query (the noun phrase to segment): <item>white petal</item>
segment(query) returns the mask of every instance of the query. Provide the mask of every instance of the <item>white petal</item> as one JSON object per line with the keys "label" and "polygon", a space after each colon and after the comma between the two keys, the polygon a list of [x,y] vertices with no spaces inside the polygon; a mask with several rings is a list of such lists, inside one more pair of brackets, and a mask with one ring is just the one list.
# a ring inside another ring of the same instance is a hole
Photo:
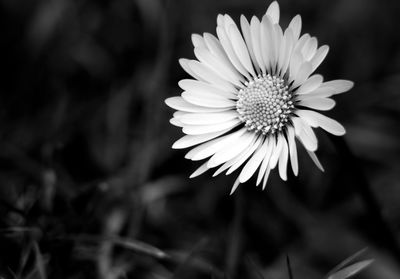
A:
{"label": "white petal", "polygon": [[232,172],[238,167],[248,158],[248,154],[253,152],[256,148],[254,145],[257,139],[256,137],[253,137],[253,139],[251,143],[247,146],[247,148],[240,153],[235,157],[231,159],[222,165],[213,175],[214,176],[215,176],[221,173],[227,169],[233,167],[234,165],[237,166]]}
{"label": "white petal", "polygon": [[216,152],[242,135],[246,130],[247,129],[242,129],[240,130],[235,132],[215,139],[208,142],[202,144],[194,148],[188,152],[185,156],[186,159],[196,160],[195,161],[204,159],[212,155]]}
{"label": "white petal", "polygon": [[310,62],[304,62],[300,67],[294,80],[294,82],[292,86],[292,88],[295,88],[299,86],[305,82],[305,81],[309,76],[312,72],[312,66]]}
{"label": "white petal", "polygon": [[184,70],[190,75],[196,79],[201,80],[203,79],[194,72],[192,70],[189,66],[189,63],[191,60],[183,58],[181,58],[180,60],[179,58],[179,63]]}
{"label": "white petal", "polygon": [[331,110],[335,105],[336,104],[334,100],[327,98],[311,98],[309,99],[303,100],[298,103],[298,105],[314,109],[324,111]]}
{"label": "white petal", "polygon": [[230,39],[234,50],[236,55],[241,63],[249,73],[250,73],[255,77],[256,75],[253,68],[247,47],[236,25],[230,25],[228,30]]}
{"label": "white petal", "polygon": [[222,90],[210,84],[201,81],[188,79],[180,80],[178,84],[182,89],[194,94],[195,95],[210,95],[214,96],[218,98],[225,99],[229,98],[230,99],[237,99],[237,97],[235,93],[226,90]]}
{"label": "white petal", "polygon": [[264,63],[263,56],[262,54],[265,50],[261,48],[261,31],[260,22],[258,18],[254,16],[253,16],[251,20],[250,27],[252,44],[256,60],[261,69],[263,73],[266,73],[266,69],[267,65]]}
{"label": "white petal", "polygon": [[268,138],[268,146],[266,154],[263,159],[258,175],[256,185],[258,186],[261,181],[262,180],[267,169],[271,169],[269,167],[269,162],[274,149],[275,149],[276,144],[275,142],[275,138]]}
{"label": "white petal", "polygon": [[278,3],[277,1],[273,1],[269,6],[266,12],[266,14],[270,16],[271,19],[273,24],[275,24],[279,23],[280,12]]}
{"label": "white petal", "polygon": [[282,48],[283,34],[283,32],[279,24],[275,24],[273,27],[273,32],[274,52],[274,56],[273,65],[272,63],[274,74],[277,73],[274,71],[278,70],[278,63],[280,52]]}
{"label": "white petal", "polygon": [[204,33],[204,40],[207,47],[212,54],[220,60],[225,63],[225,65],[232,67],[233,66],[230,62],[228,57],[225,52],[221,44],[217,38],[213,35],[209,33]]}
{"label": "white petal", "polygon": [[243,134],[240,138],[238,138],[233,142],[229,145],[226,146],[214,154],[210,159],[208,163],[209,168],[210,167],[215,167],[228,161],[232,159],[244,151],[251,143],[254,139],[256,134],[249,132]]}
{"label": "white petal", "polygon": [[298,174],[298,165],[297,148],[295,140],[294,130],[293,127],[289,126],[288,129],[288,136],[289,146],[290,160],[293,172],[296,177]]}
{"label": "white petal", "polygon": [[190,178],[193,178],[198,176],[202,174],[208,170],[209,168],[207,167],[207,163],[203,163],[197,170],[190,175]]}
{"label": "white petal", "polygon": [[318,88],[312,91],[299,95],[296,96],[297,100],[305,100],[315,98],[325,98],[334,95],[335,91],[331,88],[325,87],[327,88],[321,87]]}
{"label": "white petal", "polygon": [[294,40],[297,41],[299,38],[301,31],[302,24],[301,17],[300,15],[296,15],[291,21],[288,27],[289,28],[293,31]]}
{"label": "white petal", "polygon": [[217,34],[220,42],[225,52],[229,58],[230,61],[239,73],[240,73],[248,79],[250,79],[250,76],[247,71],[241,63],[234,51],[231,43],[227,34],[225,30],[225,27],[221,26],[218,26],[216,30],[217,30]]}
{"label": "white petal", "polygon": [[296,77],[299,70],[304,60],[300,52],[293,52],[289,63],[289,83],[293,81]]}
{"label": "white petal", "polygon": [[179,96],[174,96],[176,97],[171,97],[166,99],[165,102],[168,106],[174,109],[179,110],[186,112],[191,112],[195,113],[196,112],[200,113],[205,112],[217,112],[229,110],[229,108],[211,108],[207,107],[199,106],[189,103]]}
{"label": "white petal", "polygon": [[251,60],[254,65],[256,69],[257,73],[260,73],[260,69],[261,69],[260,65],[259,65],[255,56],[252,41],[251,34],[250,25],[245,16],[241,15],[240,21],[241,23],[241,27],[243,35],[244,38],[251,58]]}
{"label": "white petal", "polygon": [[322,165],[318,159],[318,158],[314,152],[310,151],[307,150],[307,154],[308,153],[310,157],[319,169],[324,172],[324,169]]}
{"label": "white petal", "polygon": [[193,46],[196,47],[206,47],[204,40],[202,36],[198,34],[192,34],[191,38],[192,40]]}
{"label": "white petal", "polygon": [[224,99],[208,93],[204,92],[201,94],[197,92],[196,93],[192,92],[188,92],[184,91],[181,95],[184,100],[192,104],[199,106],[201,106],[213,108],[234,108],[236,104],[235,101],[230,100],[228,99]]}
{"label": "white petal", "polygon": [[235,111],[232,110],[228,111],[212,113],[189,113],[182,116],[179,119],[181,122],[187,125],[210,125],[225,122],[234,119],[238,117],[238,113]]}
{"label": "white petal", "polygon": [[310,61],[312,65],[313,70],[314,72],[323,61],[327,55],[329,50],[329,46],[325,45],[324,45],[319,48],[314,56]]}
{"label": "white petal", "polygon": [[233,119],[225,122],[211,125],[185,125],[182,130],[185,134],[192,135],[198,135],[208,133],[216,132],[235,127],[241,123],[241,120],[237,119]]}
{"label": "white petal", "polygon": [[179,119],[175,118],[172,118],[168,121],[173,125],[179,127],[183,127],[184,125]]}
{"label": "white petal", "polygon": [[240,184],[239,179],[238,177],[236,180],[237,181],[235,181],[230,193],[231,196],[235,191],[239,185]]}
{"label": "white petal", "polygon": [[315,127],[320,127],[330,133],[334,135],[341,136],[345,134],[345,129],[340,123],[335,120],[328,117],[317,112],[309,110],[299,110],[295,112],[297,113],[296,114],[310,125],[310,126]]}
{"label": "white petal", "polygon": [[296,92],[297,95],[305,94],[310,92],[316,89],[321,85],[323,81],[323,77],[320,75],[314,75],[307,79],[307,81],[302,84]]}
{"label": "white petal", "polygon": [[275,51],[274,48],[275,48],[274,44],[272,40],[273,25],[272,25],[270,17],[268,15],[264,15],[261,22],[260,26],[261,38],[260,36],[261,42],[261,50],[262,56],[264,63],[267,68],[267,69],[271,69],[271,64],[274,59],[273,55],[274,55]]}
{"label": "white petal", "polygon": [[286,29],[284,36],[282,40],[282,48],[281,46],[278,62],[278,72],[280,72],[282,76],[285,75],[289,65],[291,55],[293,48],[294,40],[293,33],[291,29]]}
{"label": "white petal", "polygon": [[227,174],[229,174],[231,173],[241,166],[254,152],[259,146],[261,144],[262,138],[263,137],[258,137],[249,147],[247,151],[242,154],[240,158],[231,166],[227,172]]}
{"label": "white petal", "polygon": [[266,186],[267,180],[268,182],[269,175],[271,170],[269,166],[268,167],[264,175],[262,190],[264,190]]}
{"label": "white petal", "polygon": [[241,81],[244,81],[243,77],[232,67],[227,66],[223,61],[219,59],[215,56],[210,53],[207,49],[203,48],[195,48],[194,51],[195,55],[199,61],[200,61],[208,66],[212,69],[223,78],[240,87],[242,85]]}
{"label": "white petal", "polygon": [[283,145],[281,153],[279,159],[279,163],[278,168],[280,177],[285,181],[287,180],[287,171],[288,153],[288,145],[285,139],[281,136],[283,139]]}
{"label": "white petal", "polygon": [[269,164],[270,168],[273,169],[275,168],[278,162],[281,151],[283,147],[283,140],[282,136],[278,136],[277,142],[275,148],[273,149]]}
{"label": "white petal", "polygon": [[193,146],[207,141],[215,138],[229,131],[229,128],[225,130],[211,133],[208,133],[200,135],[186,135],[181,138],[175,142],[172,146],[173,149],[181,149]]}
{"label": "white petal", "polygon": [[263,144],[262,144],[260,148],[258,148],[243,168],[239,176],[239,181],[242,183],[246,182],[255,173],[257,169],[260,165],[265,156],[267,151],[268,151],[268,141],[265,140]]}
{"label": "white petal", "polygon": [[295,129],[295,133],[298,138],[307,150],[314,151],[316,151],[318,147],[318,142],[314,133],[308,125],[299,118],[294,117],[292,120]]}
{"label": "white petal", "polygon": [[316,38],[315,37],[311,37],[304,45],[302,49],[302,54],[306,61],[309,61],[315,54],[317,50],[318,43]]}
{"label": "white petal", "polygon": [[354,85],[355,84],[351,81],[347,80],[331,80],[333,81],[324,82],[321,86],[321,88],[328,88],[332,90],[333,90],[334,93],[331,95],[338,94],[339,94],[347,91],[351,89]]}
{"label": "white petal", "polygon": [[209,83],[222,90],[225,91],[237,93],[237,89],[233,86],[233,84],[228,81],[227,80],[222,78],[210,68],[207,66],[195,60],[191,60],[193,61],[188,61],[187,65],[191,72],[195,74],[198,78],[196,79],[201,80],[202,80]]}

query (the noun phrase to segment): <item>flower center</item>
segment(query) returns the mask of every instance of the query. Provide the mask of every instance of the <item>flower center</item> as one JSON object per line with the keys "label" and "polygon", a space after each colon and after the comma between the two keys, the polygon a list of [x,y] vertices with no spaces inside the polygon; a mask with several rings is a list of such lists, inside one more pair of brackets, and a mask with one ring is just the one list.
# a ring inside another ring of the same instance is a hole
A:
{"label": "flower center", "polygon": [[287,82],[280,77],[263,74],[248,83],[240,90],[238,95],[239,99],[236,103],[236,108],[240,119],[245,125],[249,131],[253,131],[257,133],[268,134],[273,134],[278,131],[281,131],[286,124],[294,108],[293,101],[293,94],[289,91]]}

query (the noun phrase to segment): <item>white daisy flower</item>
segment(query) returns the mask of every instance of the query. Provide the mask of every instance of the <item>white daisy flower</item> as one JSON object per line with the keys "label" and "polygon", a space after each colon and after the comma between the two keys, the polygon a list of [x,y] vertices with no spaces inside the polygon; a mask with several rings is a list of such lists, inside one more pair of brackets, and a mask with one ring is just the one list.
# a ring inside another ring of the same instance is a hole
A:
{"label": "white daisy flower", "polygon": [[315,153],[318,147],[318,141],[313,129],[319,127],[334,135],[341,136],[345,134],[345,128],[336,121],[318,112],[332,109],[336,105],[331,96],[350,90],[354,84],[350,81],[344,80],[324,81],[321,75],[313,73],[327,55],[329,47],[325,45],[318,47],[317,39],[307,34],[301,35],[301,18],[298,14],[291,21],[288,27],[283,31],[279,24],[280,12],[278,2],[273,2],[268,8],[261,21],[254,15],[250,22],[242,15],[240,19],[241,32],[229,15],[217,15],[217,37],[209,33],[201,35],[193,34],[192,39],[196,60],[180,59],[181,66],[194,79],[185,79],[178,82],[183,91],[181,96],[166,99],[166,104],[172,108],[177,110],[170,122],[174,125],[180,127],[185,135],[172,145],[176,149],[194,147],[184,157],[191,160],[207,160],[190,177],[194,177],[212,168],[217,168],[214,176],[226,171],[227,175],[241,167],[240,173],[231,191],[232,194],[240,183],[246,182],[257,172],[257,186],[262,180],[264,189],[271,170],[277,168],[281,179],[286,180],[289,161],[294,174],[298,175],[298,164],[296,140],[302,144],[318,168],[323,169]]}

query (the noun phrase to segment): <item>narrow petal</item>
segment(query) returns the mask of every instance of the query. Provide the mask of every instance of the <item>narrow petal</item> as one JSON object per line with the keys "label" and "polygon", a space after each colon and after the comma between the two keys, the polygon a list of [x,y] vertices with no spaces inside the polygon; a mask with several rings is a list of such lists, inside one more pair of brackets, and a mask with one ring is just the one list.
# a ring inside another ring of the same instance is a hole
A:
{"label": "narrow petal", "polygon": [[192,34],[191,38],[192,40],[193,46],[196,47],[206,47],[204,40],[202,36],[198,34]]}
{"label": "narrow petal", "polygon": [[293,31],[294,40],[297,41],[299,39],[301,31],[302,24],[301,17],[300,15],[296,15],[291,21],[288,27],[289,28]]}
{"label": "narrow petal", "polygon": [[230,25],[228,30],[230,39],[231,39],[232,45],[236,55],[241,63],[248,72],[252,74],[253,77],[257,76],[256,75],[253,68],[251,61],[250,56],[245,43],[236,25]]}
{"label": "narrow petal", "polygon": [[241,63],[234,51],[231,43],[227,34],[225,30],[225,27],[221,26],[218,26],[216,30],[217,30],[217,34],[220,42],[225,52],[229,58],[230,61],[239,73],[240,73],[244,76],[249,80],[250,76],[247,71]]}
{"label": "narrow petal", "polygon": [[281,151],[283,147],[283,138],[280,136],[278,136],[277,143],[274,149],[270,159],[269,165],[271,169],[274,169],[278,162]]}
{"label": "narrow petal", "polygon": [[299,118],[292,118],[292,121],[295,129],[295,133],[298,138],[307,150],[314,151],[316,151],[318,147],[318,142],[315,135],[309,126],[305,123]]}
{"label": "narrow petal", "polygon": [[236,94],[237,90],[232,83],[231,83],[225,79],[220,77],[216,72],[204,64],[199,62],[200,61],[193,60],[192,61],[188,61],[187,65],[191,72],[195,75],[194,77],[199,80],[201,80],[213,85],[218,88],[225,91],[232,92]]}
{"label": "narrow petal", "polygon": [[264,141],[264,142],[258,150],[256,150],[252,157],[249,160],[243,168],[239,176],[239,181],[242,183],[246,182],[255,173],[257,169],[260,165],[268,150],[268,141]]}
{"label": "narrow petal", "polygon": [[261,181],[263,178],[267,169],[271,169],[269,167],[269,162],[274,149],[275,149],[276,143],[274,138],[268,138],[268,146],[266,154],[263,159],[258,175],[256,185],[258,186]]}
{"label": "narrow petal", "polygon": [[323,82],[323,78],[322,76],[317,74],[318,75],[314,75],[308,78],[307,81],[302,84],[296,92],[297,95],[305,94],[313,91],[319,87],[322,83]]}
{"label": "narrow petal", "polygon": [[298,164],[297,149],[295,141],[295,136],[293,127],[288,127],[288,136],[289,146],[290,160],[293,172],[296,177],[298,174]]}
{"label": "narrow petal", "polygon": [[181,122],[187,125],[211,125],[228,121],[234,119],[238,117],[238,113],[236,111],[230,110],[228,111],[212,113],[189,113],[182,116],[179,119]]}
{"label": "narrow petal", "polygon": [[172,146],[173,149],[181,149],[186,148],[205,142],[213,139],[229,131],[229,129],[227,129],[221,131],[203,134],[201,135],[186,135],[181,138],[175,142]]}
{"label": "narrow petal", "polygon": [[295,88],[299,86],[304,83],[309,76],[312,72],[312,66],[310,62],[304,62],[300,67],[294,80],[294,82],[292,86],[292,88]]}
{"label": "narrow petal", "polygon": [[347,80],[331,80],[333,81],[324,82],[321,86],[321,88],[328,88],[332,90],[333,90],[334,93],[332,95],[338,94],[349,91],[354,85],[355,84],[351,81]]}
{"label": "narrow petal", "polygon": [[271,170],[269,166],[268,167],[264,175],[262,190],[264,190],[266,186],[269,176]]}
{"label": "narrow petal", "polygon": [[283,145],[279,159],[279,164],[278,166],[279,174],[282,180],[286,181],[287,179],[287,172],[288,154],[289,154],[288,149],[288,145],[286,141],[283,136],[281,136],[283,139]]}
{"label": "narrow petal", "polygon": [[236,104],[235,101],[230,100],[228,99],[224,99],[208,93],[204,92],[201,95],[199,92],[193,93],[195,92],[188,92],[184,91],[181,95],[184,100],[192,104],[199,106],[201,106],[213,108],[234,108]]}
{"label": "narrow petal", "polygon": [[191,60],[183,58],[181,58],[180,60],[179,58],[179,63],[184,70],[186,72],[194,78],[198,80],[202,80],[202,78],[193,71],[192,70],[189,66],[189,63]]}
{"label": "narrow petal", "polygon": [[280,13],[279,5],[277,1],[273,1],[269,6],[266,12],[266,14],[270,16],[271,19],[273,24],[275,24],[279,23]]}
{"label": "narrow petal", "polygon": [[247,132],[248,133],[244,133],[241,137],[237,139],[230,145],[225,146],[224,148],[214,154],[210,159],[208,163],[209,168],[210,167],[215,167],[228,161],[232,159],[244,151],[251,143],[254,139],[256,134]]}
{"label": "narrow petal", "polygon": [[204,163],[192,173],[189,178],[193,178],[198,176],[202,174],[208,170],[209,168],[207,167],[207,163]]}
{"label": "narrow petal", "polygon": [[227,66],[223,61],[219,59],[215,56],[210,53],[207,49],[203,48],[196,48],[195,47],[194,52],[198,60],[203,63],[210,67],[212,69],[222,77],[226,79],[237,86],[242,86],[242,80],[244,83],[244,80],[242,76],[232,67]]}
{"label": "narrow petal", "polygon": [[329,46],[325,45],[322,45],[317,51],[313,57],[310,61],[312,65],[313,70],[314,72],[323,61],[327,55],[329,51]]}
{"label": "narrow petal", "polygon": [[226,129],[233,128],[237,126],[241,123],[241,120],[237,119],[233,119],[222,123],[219,123],[211,125],[185,125],[182,130],[185,134],[192,135],[197,135],[215,132],[222,131]]}
{"label": "narrow petal", "polygon": [[310,157],[319,169],[324,172],[324,169],[322,165],[318,159],[318,158],[314,152],[307,150],[307,154],[308,153]]}
{"label": "narrow petal", "polygon": [[318,42],[316,38],[315,37],[311,37],[304,45],[302,49],[302,52],[303,56],[307,62],[308,61],[311,60],[311,59],[315,54],[317,50],[318,44]]}
{"label": "narrow petal", "polygon": [[329,98],[312,98],[304,100],[303,100],[298,103],[298,105],[306,107],[313,109],[324,111],[331,110],[335,105],[336,104],[335,101]]}
{"label": "narrow petal", "polygon": [[247,129],[242,129],[238,131],[224,136],[223,136],[202,144],[196,147],[191,150],[186,154],[185,158],[190,159],[195,161],[204,159],[211,156],[212,155],[225,146],[225,145],[230,143],[242,135],[246,130]]}
{"label": "narrow petal", "polygon": [[270,17],[268,15],[264,15],[261,22],[260,27],[261,35],[260,39],[261,39],[261,50],[263,60],[266,67],[270,70],[272,61],[275,59],[274,55],[275,51],[274,49],[275,47],[272,41],[272,37],[273,27]]}
{"label": "narrow petal", "polygon": [[165,102],[168,106],[174,109],[186,112],[200,113],[207,112],[217,112],[229,110],[229,108],[214,108],[199,106],[190,103],[186,101],[181,97],[179,96],[174,96],[176,97],[171,97],[166,99]]}
{"label": "narrow petal", "polygon": [[345,134],[345,128],[338,122],[337,121],[317,112],[309,110],[300,110],[296,111],[296,113],[301,118],[312,127],[320,127],[326,131],[332,134],[337,136],[341,136]]}
{"label": "narrow petal", "polygon": [[258,137],[249,147],[249,149],[244,153],[242,155],[239,160],[238,160],[231,166],[227,172],[227,174],[229,174],[231,173],[241,166],[255,151],[260,146],[262,139],[262,137]]}
{"label": "narrow petal", "polygon": [[280,52],[278,60],[278,72],[280,72],[282,76],[286,74],[289,64],[291,55],[293,48],[294,40],[293,33],[291,29],[286,29],[284,36],[282,40],[282,47],[280,48]]}
{"label": "narrow petal", "polygon": [[245,16],[241,15],[240,19],[242,34],[243,32],[243,37],[244,37],[251,60],[251,61],[255,67],[258,74],[259,74],[261,70],[261,66],[259,65],[255,56],[252,41],[251,34],[250,25]]}
{"label": "narrow petal", "polygon": [[257,62],[260,67],[262,72],[266,74],[266,68],[267,66],[264,62],[262,54],[264,50],[262,52],[261,49],[262,49],[260,32],[261,32],[260,22],[258,18],[254,16],[253,16],[251,20],[250,27],[252,44],[254,52],[255,57]]}
{"label": "narrow petal", "polygon": [[185,79],[180,81],[179,81],[178,85],[184,90],[194,94],[197,95],[209,94],[218,98],[225,99],[229,98],[230,99],[237,99],[237,98],[236,94],[230,91],[220,89],[210,84],[201,81],[189,79]]}
{"label": "narrow petal", "polygon": [[239,178],[237,178],[231,190],[230,195],[231,195],[235,192],[238,187],[240,183]]}

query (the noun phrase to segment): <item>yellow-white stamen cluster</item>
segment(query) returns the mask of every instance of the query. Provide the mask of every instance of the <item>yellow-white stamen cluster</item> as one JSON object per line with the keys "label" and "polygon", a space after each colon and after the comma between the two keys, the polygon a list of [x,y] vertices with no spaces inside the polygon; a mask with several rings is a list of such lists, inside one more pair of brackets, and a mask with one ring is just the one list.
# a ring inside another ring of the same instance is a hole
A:
{"label": "yellow-white stamen cluster", "polygon": [[294,107],[292,99],[293,95],[289,90],[287,83],[283,78],[276,76],[272,76],[269,74],[262,74],[251,81],[246,83],[244,88],[240,89],[238,96],[239,98],[235,105],[240,119],[249,130],[257,133],[268,134],[273,134],[285,127],[288,121],[290,115],[293,111]]}

